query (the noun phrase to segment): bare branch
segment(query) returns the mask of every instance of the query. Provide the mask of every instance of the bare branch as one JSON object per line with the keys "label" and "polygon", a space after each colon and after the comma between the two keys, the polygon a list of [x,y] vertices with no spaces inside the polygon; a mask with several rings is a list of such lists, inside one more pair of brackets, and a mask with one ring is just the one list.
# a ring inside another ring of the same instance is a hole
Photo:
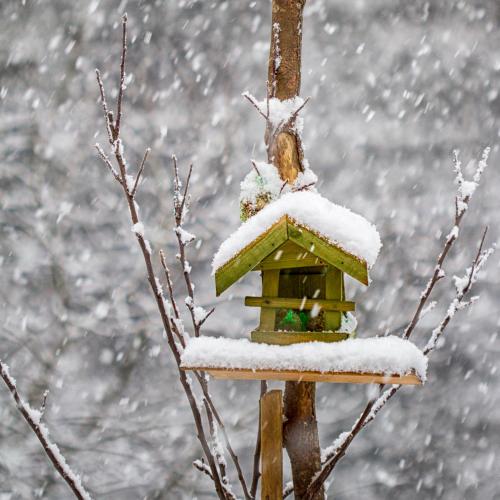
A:
{"label": "bare branch", "polygon": [[112,115],[108,109],[107,102],[105,94],[104,87],[100,73],[98,69],[95,70],[99,89],[100,93],[102,107],[103,109],[106,126],[106,128],[108,135],[109,144],[113,144],[114,140],[113,124],[112,119]]}
{"label": "bare branch", "polygon": [[[459,234],[459,227],[468,208],[471,197],[475,190],[485,168],[489,151],[486,147],[473,179],[474,185],[469,184],[465,190],[460,162],[456,153],[454,157],[454,169],[457,174],[458,191],[455,200],[455,215],[454,226],[447,236],[433,273],[420,297],[416,312],[403,334],[403,338],[408,339],[424,313],[426,304],[436,283],[445,276],[442,267],[444,262]],[[350,432],[344,434],[345,438],[335,450],[327,456],[321,472],[311,483],[307,491],[305,499],[312,499],[314,494],[317,493],[338,462],[344,455],[349,445],[360,431],[373,420],[378,413],[396,393],[403,386],[395,385],[384,391],[384,385],[379,385],[379,396],[375,401],[371,400],[367,404]],[[469,305],[474,301],[465,299],[477,278],[478,271],[483,267],[493,250],[483,250],[484,243],[487,232],[487,227],[483,233],[478,250],[470,268],[466,272],[465,277],[456,282],[457,293],[449,307],[445,316],[438,326],[433,331],[430,339],[423,351],[424,355],[428,355],[436,348],[438,339],[444,332],[456,311]]]}
{"label": "bare branch", "polygon": [[164,252],[161,250],[159,251],[161,264],[164,270],[168,288],[170,300],[171,301],[175,316],[178,320],[180,316],[179,311],[176,303],[173,291],[173,285],[171,279],[170,271],[167,265]]}
{"label": "bare branch", "polygon": [[99,144],[95,144],[95,146],[97,150],[99,155],[106,166],[110,171],[116,180],[123,186],[123,182],[118,173],[114,168],[109,159]]}
{"label": "bare branch", "polygon": [[42,403],[39,411],[40,413],[41,419],[44,415],[46,407],[46,403],[49,392],[49,391],[50,390],[46,389],[43,394]]}
{"label": "bare branch", "polygon": [[120,129],[122,118],[122,106],[123,98],[125,87],[125,67],[127,48],[127,14],[125,13],[122,18],[122,49],[120,67],[120,83],[118,95],[117,100],[117,116],[115,124],[114,138],[115,140],[119,137],[120,133]]}
{"label": "bare branch", "polygon": [[243,92],[242,96],[249,101],[252,105],[266,121],[269,119],[269,100],[267,100],[267,116],[261,109],[259,103],[254,96],[247,92]]}
{"label": "bare branch", "polygon": [[[254,498],[256,497],[257,489],[259,480],[261,475],[260,468],[261,441],[261,429],[260,410],[259,413],[258,426],[256,442],[253,459],[253,470],[251,486],[250,491],[250,495]],[[263,380],[260,384],[260,398],[262,398],[267,391],[267,381]]]}
{"label": "bare branch", "polygon": [[190,184],[191,177],[193,169],[193,164],[190,164],[186,181],[183,194],[181,203],[179,211],[180,211],[180,220],[182,223],[182,218],[184,215],[184,209],[186,205],[186,201],[188,197],[188,191]]}
{"label": "bare branch", "polygon": [[[76,498],[80,500],[91,500],[91,497],[82,484],[79,476],[73,471],[64,458],[56,444],[52,443],[49,438],[49,432],[45,425],[41,423],[41,419],[43,411],[39,412],[30,407],[30,405],[23,400],[18,391],[15,379],[10,376],[8,366],[0,360],[0,375],[12,396],[20,413],[32,430],[41,444],[47,456],[58,473],[68,485]],[[42,411],[45,407],[45,399],[48,391],[45,391],[42,406]]]}
{"label": "bare branch", "polygon": [[131,193],[132,197],[135,197],[139,182],[145,166],[148,156],[151,150],[152,149],[148,148],[145,151],[144,155],[137,174],[136,177]]}
{"label": "bare branch", "polygon": [[[158,309],[169,347],[174,357],[177,367],[180,381],[189,403],[197,431],[197,435],[208,463],[218,497],[223,500],[231,499],[235,496],[227,490],[227,486],[223,481],[217,467],[216,459],[209,445],[200,411],[190,382],[181,367],[181,360],[179,347],[176,343],[175,338],[179,332],[169,313],[160,283],[153,268],[149,243],[145,240],[143,230],[134,230],[138,242],[141,249],[147,272],[147,277],[157,304]],[[124,82],[125,74],[126,39],[126,25],[127,19],[124,15],[123,22],[123,31],[122,58],[120,68],[120,85],[118,101],[117,121],[114,128],[112,145],[116,161],[120,170],[120,174],[116,173],[120,180],[128,207],[133,228],[141,228],[142,224],[139,218],[137,205],[132,194],[133,190],[128,188],[126,175],[127,165],[123,150],[122,140],[120,136],[120,124],[122,116],[122,104],[125,88]],[[176,197],[174,203],[177,210],[179,203],[179,191],[180,183],[177,170],[175,167],[175,179]],[[110,117],[106,105],[105,110],[106,127],[109,128]],[[102,82],[98,73],[98,83],[102,88]],[[103,90],[101,94],[104,104],[105,102]],[[184,273],[187,268],[184,264]],[[175,156],[174,163],[176,168]]]}
{"label": "bare branch", "polygon": [[257,166],[255,161],[253,160],[251,160],[252,165],[254,169],[259,177],[262,177],[260,172]]}
{"label": "bare branch", "polygon": [[205,322],[213,313],[215,311],[215,307],[212,307],[207,313],[202,320],[198,321],[198,326],[201,327]]}

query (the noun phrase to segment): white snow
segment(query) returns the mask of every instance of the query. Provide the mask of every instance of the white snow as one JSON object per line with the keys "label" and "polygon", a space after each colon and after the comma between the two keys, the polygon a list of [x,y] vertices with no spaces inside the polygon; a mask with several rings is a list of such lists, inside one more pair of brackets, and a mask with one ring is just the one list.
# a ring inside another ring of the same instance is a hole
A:
{"label": "white snow", "polygon": [[305,167],[304,171],[299,173],[294,183],[292,184],[285,183],[280,177],[277,169],[274,165],[264,162],[255,162],[255,166],[245,177],[240,186],[240,202],[256,203],[259,196],[267,195],[270,201],[274,201],[282,195],[299,190],[306,187],[310,190],[315,191],[314,185],[318,179],[316,175],[305,160]]}
{"label": "white snow", "polygon": [[142,222],[138,222],[132,226],[131,231],[138,235],[142,236],[144,239],[144,226]]}
{"label": "white snow", "polygon": [[186,245],[193,241],[196,237],[195,235],[185,230],[180,226],[178,226],[174,228],[175,233],[180,237],[181,242],[185,245]]}
{"label": "white snow", "polygon": [[263,370],[269,369],[278,370],[292,370],[324,372],[358,372],[406,375],[413,371],[425,382],[427,359],[419,349],[411,342],[394,336],[354,339],[331,343],[311,342],[283,346],[255,343],[245,339],[218,338],[202,336],[190,339],[182,355],[182,366],[193,368],[217,368]]}
{"label": "white snow", "polygon": [[255,162],[256,168],[253,168],[246,176],[240,185],[241,190],[240,195],[240,201],[245,202],[256,203],[258,195],[269,194],[271,200],[278,198],[283,182],[280,177],[277,168],[271,164],[263,162]]}
{"label": "white snow", "polygon": [[213,273],[241,251],[282,217],[286,215],[298,223],[319,234],[331,242],[357,257],[366,261],[370,268],[375,262],[381,247],[380,237],[374,225],[361,216],[344,207],[334,204],[317,193],[309,191],[300,191],[286,194],[277,200],[267,205],[259,212],[244,223],[227,239],[223,242],[214,257],[212,264]]}

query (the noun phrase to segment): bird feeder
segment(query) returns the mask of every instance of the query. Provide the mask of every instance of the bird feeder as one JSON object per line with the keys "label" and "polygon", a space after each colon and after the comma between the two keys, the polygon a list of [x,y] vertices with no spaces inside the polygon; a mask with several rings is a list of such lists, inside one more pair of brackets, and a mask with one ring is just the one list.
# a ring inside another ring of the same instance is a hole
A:
{"label": "bird feeder", "polygon": [[354,335],[352,311],[356,308],[354,302],[345,300],[344,274],[347,274],[361,283],[368,284],[368,267],[366,262],[285,215],[248,245],[234,258],[216,272],[215,277],[217,294],[221,293],[249,271],[260,271],[262,279],[262,297],[245,297],[245,306],[260,307],[260,322],[258,328],[251,333],[251,341],[283,345],[309,341],[333,342],[346,339]]}

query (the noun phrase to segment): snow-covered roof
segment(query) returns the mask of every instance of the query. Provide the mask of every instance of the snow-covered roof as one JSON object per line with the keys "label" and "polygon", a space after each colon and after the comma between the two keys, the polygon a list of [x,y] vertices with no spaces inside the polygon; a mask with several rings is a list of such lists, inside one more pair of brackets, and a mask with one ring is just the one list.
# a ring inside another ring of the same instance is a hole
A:
{"label": "snow-covered roof", "polygon": [[202,337],[190,339],[182,355],[182,366],[193,369],[210,368],[285,371],[289,370],[325,373],[329,372],[372,373],[403,376],[414,372],[421,381],[425,381],[427,366],[427,358],[413,343],[395,336],[354,339],[331,343],[311,342],[295,344],[284,346],[255,343],[245,339]]}
{"label": "snow-covered roof", "polygon": [[344,207],[334,204],[316,192],[308,191],[300,191],[286,194],[268,205],[244,223],[227,239],[223,242],[213,259],[212,268],[214,273],[242,251],[246,247],[283,217],[287,216],[294,221],[320,235],[328,241],[367,263],[368,267],[372,267],[375,262],[381,247],[380,237],[374,225],[361,216]]}

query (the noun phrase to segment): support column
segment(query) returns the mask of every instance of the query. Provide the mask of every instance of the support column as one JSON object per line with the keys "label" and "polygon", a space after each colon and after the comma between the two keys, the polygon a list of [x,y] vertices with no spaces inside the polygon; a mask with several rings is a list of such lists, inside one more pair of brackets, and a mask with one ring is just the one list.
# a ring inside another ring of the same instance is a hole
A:
{"label": "support column", "polygon": [[283,443],[282,434],[283,423],[282,396],[282,391],[278,390],[274,390],[264,394],[261,398],[260,403],[261,427],[261,469],[262,473],[261,488],[261,500],[282,500],[283,496],[283,471],[282,448]]}

